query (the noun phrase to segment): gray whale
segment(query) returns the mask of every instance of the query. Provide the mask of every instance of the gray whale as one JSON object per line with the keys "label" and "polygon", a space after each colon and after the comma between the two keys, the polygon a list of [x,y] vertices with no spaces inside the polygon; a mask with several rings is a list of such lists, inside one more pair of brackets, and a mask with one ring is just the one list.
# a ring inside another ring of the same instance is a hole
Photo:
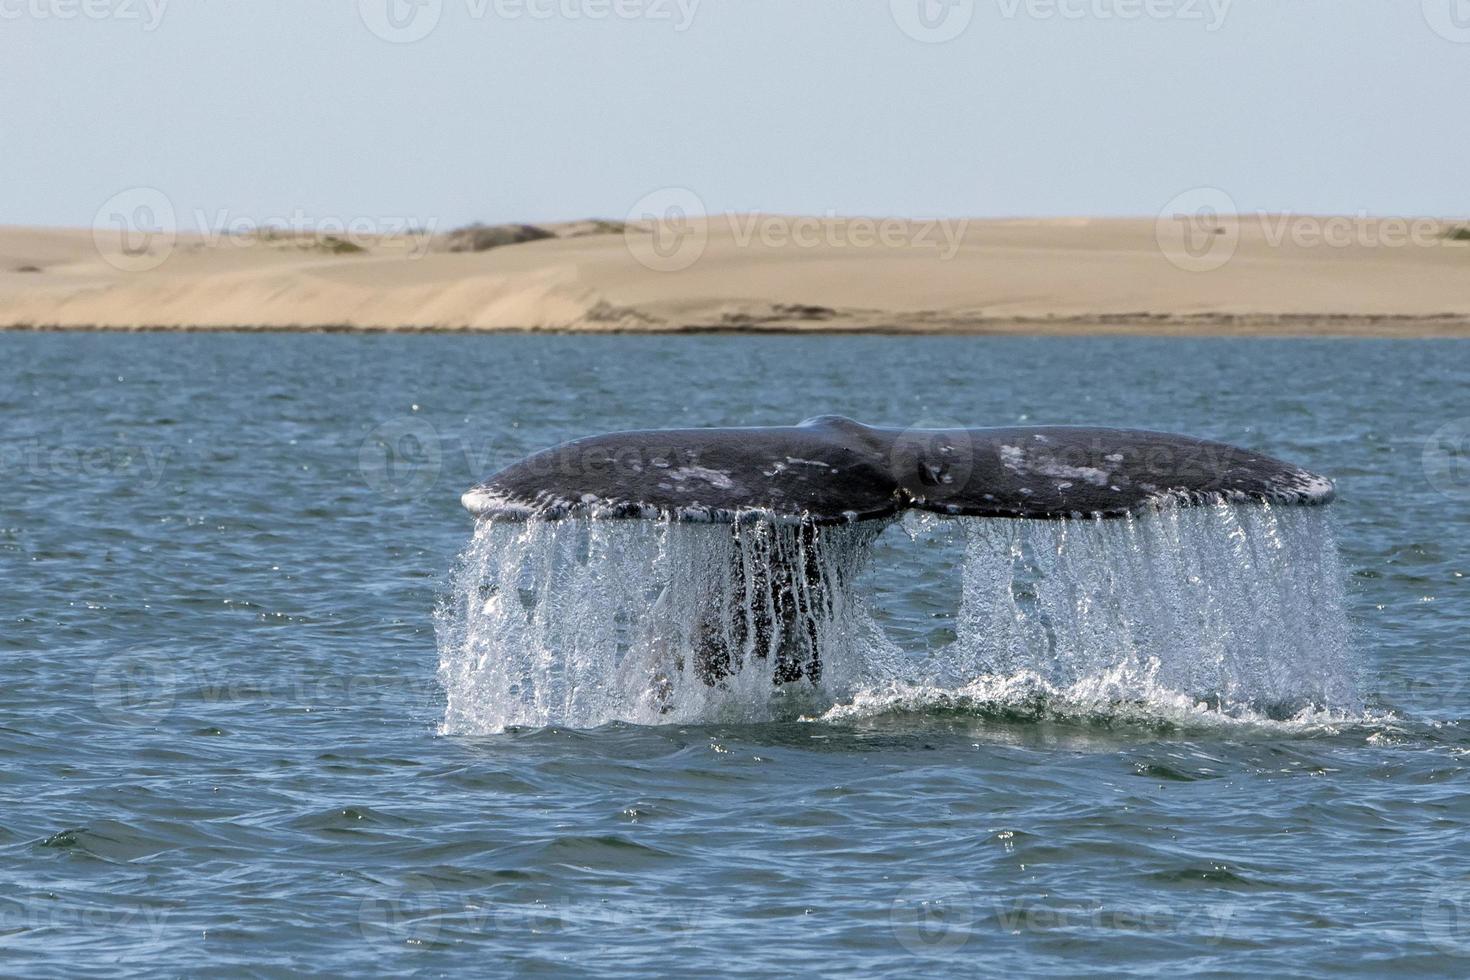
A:
{"label": "gray whale", "polygon": [[494,474],[462,496],[463,506],[479,517],[509,519],[586,517],[736,523],[749,519],[819,525],[891,518],[908,508],[955,516],[1051,519],[1122,516],[1168,505],[1197,505],[1223,501],[1308,505],[1328,503],[1335,492],[1330,480],[1280,460],[1226,444],[1159,432],[1099,427],[1050,426],[924,429],[868,426],[841,416],[820,416],[792,426],[624,431],[575,440],[530,456]]}

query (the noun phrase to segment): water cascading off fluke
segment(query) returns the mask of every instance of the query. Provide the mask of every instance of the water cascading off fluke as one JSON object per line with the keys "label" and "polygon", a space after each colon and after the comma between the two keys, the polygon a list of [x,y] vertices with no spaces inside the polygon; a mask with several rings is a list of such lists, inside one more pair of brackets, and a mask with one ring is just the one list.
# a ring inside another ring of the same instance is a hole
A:
{"label": "water cascading off fluke", "polygon": [[900,690],[934,696],[1003,687],[1002,698],[1045,692],[1061,712],[1105,713],[1116,705],[1183,699],[1223,713],[1282,718],[1310,708],[1350,713],[1361,709],[1355,660],[1343,608],[1341,570],[1323,511],[1223,504],[1206,508],[1176,508],[1116,521],[1024,521],[969,519],[935,522],[930,532],[958,535],[957,591],[929,599],[951,603],[955,640],[938,651],[903,650],[873,617],[866,588],[878,581],[890,600],[914,604],[914,587],[867,566],[877,526],[821,528],[806,540],[799,526],[750,525],[733,534],[730,526],[631,521],[480,522],[439,615],[441,677],[447,696],[446,731],[495,731],[511,726],[594,727],[603,723],[760,722],[820,714],[836,705]]}
{"label": "water cascading off fluke", "polygon": [[815,529],[758,522],[738,526],[587,520],[555,522],[481,522],[455,574],[450,596],[439,612],[441,679],[448,695],[446,729],[495,730],[509,726],[560,724],[586,728],[614,720],[650,723],[705,721],[759,722],[821,709],[867,682],[863,645],[881,641],[881,634],[850,587],[877,529],[866,525]]}
{"label": "water cascading off fluke", "polygon": [[[1360,707],[1335,548],[1323,509],[1331,483],[1289,464],[1219,444],[1154,433],[1104,429],[886,430],[826,417],[791,428],[624,433],[571,443],[515,464],[464,496],[478,523],[437,618],[448,731],[492,731],[514,726],[763,721],[936,700],[987,709],[986,701],[1024,695],[1060,713],[1108,713],[1110,706],[1189,703],[1225,716],[1283,717],[1302,711],[1350,712]],[[930,515],[962,538],[952,641],[939,650],[901,649],[869,609],[873,589],[895,596],[925,588],[867,568],[877,534],[905,512]]]}

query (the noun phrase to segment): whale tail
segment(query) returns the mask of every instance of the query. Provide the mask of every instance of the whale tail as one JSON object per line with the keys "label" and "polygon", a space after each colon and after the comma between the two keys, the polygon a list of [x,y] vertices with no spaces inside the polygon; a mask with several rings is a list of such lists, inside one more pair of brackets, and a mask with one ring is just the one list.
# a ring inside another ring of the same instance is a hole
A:
{"label": "whale tail", "polygon": [[697,640],[695,673],[706,685],[715,686],[738,671],[747,658],[773,660],[772,681],[777,685],[803,680],[818,684],[822,671],[818,623],[830,614],[829,594],[822,572],[820,530],[812,523],[782,527],[769,522],[757,521],[732,525],[733,544],[726,587],[714,590],[696,629]]}
{"label": "whale tail", "polygon": [[1228,444],[1141,430],[1053,426],[952,429],[881,428],[829,416],[786,427],[634,431],[577,440],[537,453],[496,473],[462,496],[464,505],[478,516],[502,519],[592,517],[735,523],[751,519],[793,523],[831,524],[890,518],[909,508],[950,515],[1052,519],[1089,516],[1118,517],[1166,505],[1195,505],[1224,500],[1311,505],[1329,502],[1334,494],[1331,482],[1292,464]]}
{"label": "whale tail", "polygon": [[699,591],[690,665],[677,658],[655,668],[650,680],[653,699],[672,696],[672,672],[690,673],[708,687],[721,687],[753,660],[769,663],[774,685],[822,681],[821,634],[843,596],[846,562],[827,560],[832,525],[883,524],[909,509],[947,515],[1049,520],[1118,518],[1153,509],[1232,501],[1314,506],[1333,499],[1332,482],[1291,464],[1235,446],[1164,433],[1090,427],[911,429],[871,427],[841,417],[823,416],[792,427],[663,430],[617,433],[569,442],[510,465],[464,495],[463,502],[476,516],[491,520],[599,518],[730,524],[728,556],[715,564],[711,581],[689,584]]}

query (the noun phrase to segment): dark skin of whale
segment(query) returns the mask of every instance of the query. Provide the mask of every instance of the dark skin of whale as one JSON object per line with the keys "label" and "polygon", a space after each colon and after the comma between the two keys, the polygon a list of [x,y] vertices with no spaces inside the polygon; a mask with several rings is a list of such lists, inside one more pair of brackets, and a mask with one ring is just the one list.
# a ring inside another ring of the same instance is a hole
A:
{"label": "dark skin of whale", "polygon": [[1330,481],[1284,461],[1227,444],[1143,430],[1064,426],[933,429],[874,427],[836,416],[823,416],[792,426],[627,431],[579,439],[533,455],[497,472],[462,498],[477,516],[556,519],[577,516],[723,522],[762,518],[819,525],[891,518],[908,508],[955,516],[1047,519],[1119,517],[1168,504],[1203,504],[1223,500],[1305,505],[1329,503],[1334,493]]}
{"label": "dark skin of whale", "polygon": [[[629,518],[730,523],[734,536],[756,547],[753,560],[737,556],[729,572],[735,601],[730,609],[706,609],[699,623],[693,671],[705,684],[715,687],[737,672],[746,658],[776,658],[772,683],[819,682],[822,667],[815,620],[828,599],[812,568],[772,559],[765,546],[777,523],[795,523],[810,561],[815,559],[824,525],[893,518],[908,508],[955,516],[1046,519],[1116,518],[1153,508],[1230,501],[1299,505],[1326,504],[1334,496],[1331,481],[1281,460],[1230,445],[1151,431],[1069,426],[939,429],[871,427],[839,416],[822,416],[794,426],[631,431],[579,439],[533,455],[496,473],[462,498],[478,517],[496,519]],[[667,692],[668,678],[654,678],[652,691]]]}

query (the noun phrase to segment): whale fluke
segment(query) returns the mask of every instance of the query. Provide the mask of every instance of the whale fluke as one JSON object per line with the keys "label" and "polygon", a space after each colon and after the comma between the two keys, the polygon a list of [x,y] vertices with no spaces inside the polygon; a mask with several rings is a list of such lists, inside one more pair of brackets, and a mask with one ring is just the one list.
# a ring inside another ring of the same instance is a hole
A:
{"label": "whale fluke", "polygon": [[494,474],[461,497],[466,508],[479,517],[560,519],[570,517],[631,518],[728,523],[754,519],[821,525],[890,518],[907,508],[959,516],[1051,519],[1120,516],[1170,504],[1195,505],[1221,501],[1251,501],[1293,505],[1325,504],[1333,498],[1332,482],[1291,464],[1228,444],[1142,430],[1062,426],[933,429],[872,427],[838,416],[821,416],[793,426],[628,431],[583,438],[532,455]]}
{"label": "whale fluke", "polygon": [[826,526],[891,519],[908,508],[955,516],[1051,519],[1122,516],[1154,508],[1232,501],[1298,505],[1326,504],[1334,496],[1331,482],[1294,465],[1231,445],[1156,432],[1090,427],[1042,427],[910,429],[871,427],[839,416],[822,416],[794,426],[631,431],[579,439],[532,455],[494,474],[461,498],[478,517],[491,519],[632,518],[729,524],[728,555],[709,583],[678,582],[696,604],[688,659],[679,654],[649,677],[650,698],[667,708],[676,675],[690,673],[710,688],[724,685],[746,665],[766,660],[773,685],[820,681],[825,671],[821,634],[836,609],[849,606],[842,554],[844,535],[881,530],[877,525],[851,530]]}

